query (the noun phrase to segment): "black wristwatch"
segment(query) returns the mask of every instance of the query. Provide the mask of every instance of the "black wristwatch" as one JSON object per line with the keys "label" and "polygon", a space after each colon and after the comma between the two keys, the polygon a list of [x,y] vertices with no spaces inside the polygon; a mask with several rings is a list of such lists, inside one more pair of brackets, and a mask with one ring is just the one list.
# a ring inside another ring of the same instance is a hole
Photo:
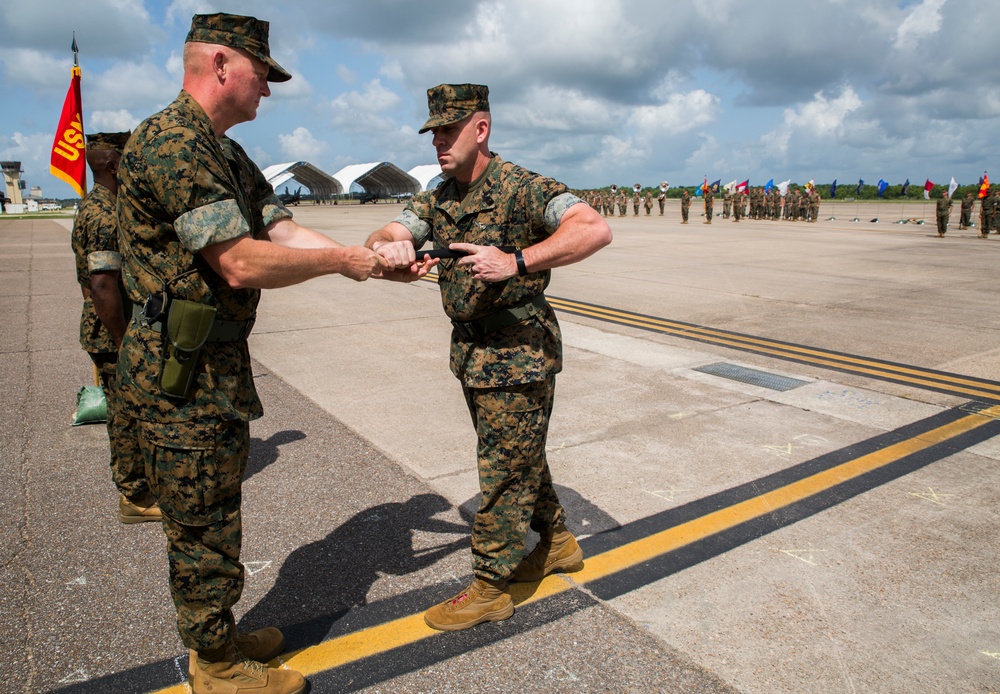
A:
{"label": "black wristwatch", "polygon": [[516,263],[519,276],[524,276],[528,274],[525,262],[523,258],[522,250],[516,250],[514,253]]}

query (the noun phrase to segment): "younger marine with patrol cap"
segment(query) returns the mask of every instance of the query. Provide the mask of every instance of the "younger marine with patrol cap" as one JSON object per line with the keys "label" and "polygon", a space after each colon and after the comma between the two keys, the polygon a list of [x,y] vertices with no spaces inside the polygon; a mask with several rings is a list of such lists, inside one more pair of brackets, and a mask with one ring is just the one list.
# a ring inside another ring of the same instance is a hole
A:
{"label": "younger marine with patrol cap", "polygon": [[245,150],[224,134],[233,125],[254,119],[260,100],[270,95],[269,83],[292,78],[269,54],[268,23],[246,15],[194,15],[184,49],[184,87],[174,102],[139,125],[127,144],[119,173],[118,220],[126,288],[137,309],[125,335],[117,368],[122,390],[164,519],[171,590],[181,639],[189,649],[189,678],[194,693],[300,694],[309,686],[298,671],[265,666],[284,649],[284,636],[273,626],[243,636],[236,631],[233,609],[243,589],[241,488],[249,453],[249,423],[264,413],[254,385],[248,340],[262,288],[283,287],[335,272],[360,282],[379,272],[379,257],[368,248],[345,246],[297,224]]}
{"label": "younger marine with patrol cap", "polygon": [[[488,149],[492,127],[487,86],[474,84],[442,84],[427,91],[430,116],[419,132],[432,131],[439,164],[447,178],[437,189],[415,195],[398,218],[370,236],[365,244],[380,254],[390,267],[381,276],[406,282],[419,278],[438,262],[442,304],[453,325],[450,358],[452,372],[460,380],[478,440],[477,451],[481,503],[471,531],[474,579],[468,589],[425,612],[425,623],[436,629],[457,630],[510,617],[515,612],[508,589],[509,581],[537,581],[554,571],[576,569],[584,557],[574,537],[565,528],[565,513],[557,498],[544,453],[554,394],[555,376],[562,368],[561,336],[556,318],[544,295],[553,268],[578,262],[611,242],[611,230],[601,215],[557,182],[505,161]],[[438,249],[449,249],[463,257],[416,260],[415,250],[429,241]],[[534,551],[525,558],[525,541],[529,526],[542,536]]]}

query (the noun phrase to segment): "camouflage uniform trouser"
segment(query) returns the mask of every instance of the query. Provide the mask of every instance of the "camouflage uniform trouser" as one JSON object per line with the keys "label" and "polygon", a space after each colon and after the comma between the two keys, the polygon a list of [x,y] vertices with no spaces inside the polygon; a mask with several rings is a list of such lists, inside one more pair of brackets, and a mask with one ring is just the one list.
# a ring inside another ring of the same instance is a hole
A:
{"label": "camouflage uniform trouser", "polygon": [[946,233],[948,226],[949,219],[949,215],[945,213],[938,213],[937,216],[937,231],[940,235]]}
{"label": "camouflage uniform trouser", "polygon": [[136,438],[133,421],[119,410],[119,398],[116,391],[117,377],[117,353],[88,353],[98,370],[107,405],[107,418],[106,423],[110,446],[110,465],[113,481],[120,493],[132,501],[145,501],[150,491],[146,478],[145,463]]}
{"label": "camouflage uniform trouser", "polygon": [[208,421],[175,423],[138,422],[139,442],[147,467],[149,480],[163,515],[163,528],[167,538],[170,589],[177,612],[178,629],[184,646],[196,650],[208,650],[222,645],[236,633],[232,608],[241,597],[245,570],[239,560],[242,536],[241,485],[249,453],[249,424],[244,421]]}
{"label": "camouflage uniform trouser", "polygon": [[565,513],[554,490],[545,452],[548,425],[553,403],[555,379],[551,377],[546,380],[507,388],[481,389],[463,388],[478,440],[478,465],[481,495],[481,504],[474,521],[472,536],[473,571],[477,577],[498,581],[507,580],[523,558],[528,527],[541,533],[565,521]]}

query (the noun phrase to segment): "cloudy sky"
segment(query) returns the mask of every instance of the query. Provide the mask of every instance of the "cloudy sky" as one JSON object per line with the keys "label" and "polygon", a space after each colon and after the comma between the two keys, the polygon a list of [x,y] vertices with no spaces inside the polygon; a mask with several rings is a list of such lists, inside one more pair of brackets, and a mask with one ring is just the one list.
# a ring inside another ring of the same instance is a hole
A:
{"label": "cloudy sky", "polygon": [[1000,45],[992,0],[754,0],[642,2],[631,0],[364,0],[300,0],[279,4],[257,0],[31,0],[0,3],[0,160],[21,160],[26,182],[52,197],[72,197],[71,189],[47,172],[52,140],[70,77],[72,35],[75,30],[83,73],[84,130],[90,132],[128,129],[172,100],[181,87],[181,48],[193,13],[230,11],[270,20],[272,56],[295,77],[275,86],[254,121],[229,130],[261,166],[304,159],[332,174],[352,162],[391,161],[405,170],[435,161],[429,136],[415,133],[426,116],[426,88],[444,82],[488,83],[495,126],[490,146],[504,157],[576,187],[701,183],[702,179],[815,182],[923,181],[973,183],[1000,158]]}

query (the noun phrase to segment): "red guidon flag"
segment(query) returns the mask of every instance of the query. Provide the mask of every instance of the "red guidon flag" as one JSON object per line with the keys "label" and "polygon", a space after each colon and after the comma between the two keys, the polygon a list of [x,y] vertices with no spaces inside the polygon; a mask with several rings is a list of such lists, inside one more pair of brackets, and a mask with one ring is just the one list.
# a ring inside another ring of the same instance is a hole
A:
{"label": "red guidon flag", "polygon": [[50,173],[74,188],[82,198],[86,193],[86,166],[85,143],[82,119],[81,82],[81,69],[75,65],[72,69],[71,82],[65,100],[53,144],[50,163]]}
{"label": "red guidon flag", "polygon": [[981,199],[984,198],[989,194],[990,184],[988,176],[985,172],[980,181],[980,187],[977,198]]}

